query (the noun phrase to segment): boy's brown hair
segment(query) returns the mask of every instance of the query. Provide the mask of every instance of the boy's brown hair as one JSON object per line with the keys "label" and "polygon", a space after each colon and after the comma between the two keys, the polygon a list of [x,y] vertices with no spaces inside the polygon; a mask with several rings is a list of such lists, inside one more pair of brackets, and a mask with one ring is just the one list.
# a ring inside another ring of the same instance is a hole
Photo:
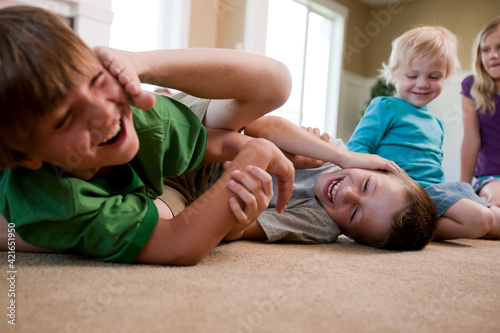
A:
{"label": "boy's brown hair", "polygon": [[36,128],[38,122],[55,109],[98,63],[95,53],[56,15],[41,8],[26,6],[16,6],[0,9],[0,170],[14,167],[27,151],[31,140],[31,135]]}
{"label": "boy's brown hair", "polygon": [[437,226],[438,218],[437,210],[432,200],[424,188],[412,179],[406,174],[396,174],[387,172],[387,174],[394,178],[394,181],[400,181],[406,189],[405,194],[405,205],[393,215],[391,222],[391,229],[390,233],[386,239],[379,241],[360,239],[355,240],[378,248],[390,250],[419,250],[426,246],[431,240]]}

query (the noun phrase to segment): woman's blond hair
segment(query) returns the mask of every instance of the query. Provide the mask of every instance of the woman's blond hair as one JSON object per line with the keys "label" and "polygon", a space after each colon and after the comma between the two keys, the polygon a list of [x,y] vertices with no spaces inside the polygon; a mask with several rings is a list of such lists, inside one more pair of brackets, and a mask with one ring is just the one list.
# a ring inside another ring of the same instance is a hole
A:
{"label": "woman's blond hair", "polygon": [[500,17],[497,17],[483,28],[477,36],[474,43],[473,52],[473,64],[472,64],[474,76],[474,82],[471,89],[471,96],[474,98],[476,106],[480,113],[484,113],[489,110],[492,117],[495,114],[496,110],[494,99],[497,92],[497,88],[493,79],[488,73],[484,67],[481,55],[484,38],[500,27]]}

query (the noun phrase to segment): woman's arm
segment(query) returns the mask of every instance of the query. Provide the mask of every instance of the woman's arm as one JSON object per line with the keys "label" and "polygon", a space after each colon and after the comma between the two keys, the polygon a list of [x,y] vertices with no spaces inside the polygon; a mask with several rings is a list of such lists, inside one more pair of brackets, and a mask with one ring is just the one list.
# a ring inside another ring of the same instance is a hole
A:
{"label": "woman's arm", "polygon": [[463,136],[461,148],[461,159],[460,180],[464,182],[471,183],[476,165],[479,150],[481,145],[480,128],[478,116],[476,109],[475,102],[468,97],[462,96],[463,122]]}
{"label": "woman's arm", "polygon": [[[229,168],[213,186],[178,215],[170,219],[160,219],[148,242],[135,260],[139,262],[155,264],[182,265],[194,265],[200,261],[219,243],[235,224],[236,220],[228,203],[233,194],[228,188],[228,183],[234,170],[245,171],[248,165],[252,165],[268,171],[285,179],[294,172],[291,162],[286,159],[275,159],[282,152],[268,140],[254,139],[247,142],[232,162]],[[288,193],[284,196],[288,199],[291,193],[291,183],[288,187],[284,186],[279,190]]]}

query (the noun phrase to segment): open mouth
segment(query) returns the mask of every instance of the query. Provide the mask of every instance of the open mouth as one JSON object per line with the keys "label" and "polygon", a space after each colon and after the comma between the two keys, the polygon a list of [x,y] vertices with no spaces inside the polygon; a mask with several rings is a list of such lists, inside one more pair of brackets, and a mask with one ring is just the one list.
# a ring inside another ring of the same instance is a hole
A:
{"label": "open mouth", "polygon": [[339,179],[341,180],[335,180],[331,182],[326,191],[327,196],[329,200],[333,203],[334,203],[337,195],[337,192],[343,181],[343,179]]}
{"label": "open mouth", "polygon": [[122,127],[121,119],[114,127],[108,135],[98,146],[110,145],[117,141],[120,136]]}

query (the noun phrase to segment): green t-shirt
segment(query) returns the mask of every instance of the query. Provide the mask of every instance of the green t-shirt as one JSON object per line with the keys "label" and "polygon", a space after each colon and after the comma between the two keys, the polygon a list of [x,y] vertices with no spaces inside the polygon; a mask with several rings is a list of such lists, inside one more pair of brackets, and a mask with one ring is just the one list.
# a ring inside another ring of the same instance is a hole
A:
{"label": "green t-shirt", "polygon": [[157,96],[157,102],[154,108],[144,111],[131,107],[134,118],[134,123],[140,142],[139,152],[130,163],[116,167],[111,176],[96,178],[90,181],[85,181],[69,176],[53,165],[47,164],[35,171],[22,168],[18,168],[0,171],[0,213],[10,222],[14,223],[16,231],[21,238],[30,244],[54,250],[88,255],[100,260],[131,263],[146,244],[156,226],[158,219],[158,212],[152,200],[163,193],[163,177],[180,175],[197,167],[201,161],[206,147],[207,133],[197,116],[184,104],[163,96]]}

